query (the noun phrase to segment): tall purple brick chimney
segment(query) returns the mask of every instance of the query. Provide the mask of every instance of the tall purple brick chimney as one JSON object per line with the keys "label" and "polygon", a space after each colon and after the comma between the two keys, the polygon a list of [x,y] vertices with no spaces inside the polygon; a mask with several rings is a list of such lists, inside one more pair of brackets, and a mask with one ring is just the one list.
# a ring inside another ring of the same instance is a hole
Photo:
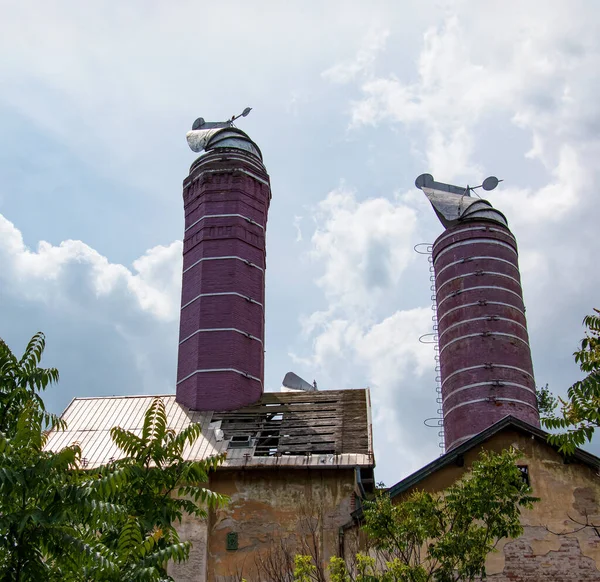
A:
{"label": "tall purple brick chimney", "polygon": [[232,121],[217,123],[206,122],[200,117],[187,135],[189,146],[196,152],[206,151],[192,165],[183,185],[185,222],[182,291],[176,398],[179,403],[195,410],[232,410],[258,401],[263,393],[264,367],[264,312],[266,256],[265,241],[267,216],[271,195],[269,179],[258,146],[242,131],[232,126]]}
{"label": "tall purple brick chimney", "polygon": [[[507,415],[512,415],[535,426],[540,425],[536,399],[535,383],[521,287],[516,239],[508,228],[506,218],[487,201],[470,196],[470,189],[435,182],[431,175],[425,174],[417,178],[416,185],[425,193],[446,230],[433,244],[432,252],[435,280],[443,419],[446,450],[454,448]],[[484,189],[493,189],[498,182],[494,177],[484,181]]]}

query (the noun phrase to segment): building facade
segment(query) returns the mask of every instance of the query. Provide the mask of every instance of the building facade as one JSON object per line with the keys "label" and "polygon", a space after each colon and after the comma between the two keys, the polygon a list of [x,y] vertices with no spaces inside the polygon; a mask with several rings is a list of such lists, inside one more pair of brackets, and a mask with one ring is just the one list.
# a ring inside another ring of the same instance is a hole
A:
{"label": "building facade", "polygon": [[[170,564],[171,574],[177,582],[235,582],[244,577],[248,582],[284,579],[291,571],[294,553],[310,553],[324,567],[330,557],[339,553],[343,525],[351,519],[357,497],[374,488],[373,469],[374,463],[371,431],[369,391],[364,389],[303,392],[265,393],[257,404],[230,411],[193,411],[179,403],[174,395],[163,395],[169,427],[177,433],[193,422],[202,425],[202,435],[195,444],[184,449],[185,460],[202,460],[211,456],[225,454],[227,458],[217,471],[211,473],[208,487],[229,497],[229,502],[202,519],[185,516],[178,528],[182,540],[192,541],[191,559],[182,564]],[[74,399],[62,415],[68,429],[51,433],[47,445],[50,450],[58,450],[74,442],[79,443],[85,468],[92,469],[121,458],[122,453],[109,436],[114,425],[130,431],[141,431],[145,412],[153,401],[153,395]]]}
{"label": "building facade", "polygon": [[[264,392],[265,234],[271,195],[270,182],[259,147],[231,122],[207,123],[200,117],[187,137],[191,148],[200,154],[183,183],[185,225],[178,369],[175,394],[163,396],[169,425],[176,433],[193,422],[202,425],[202,437],[183,454],[189,460],[225,455],[224,464],[210,476],[208,487],[229,497],[229,503],[198,520],[185,516],[179,527],[181,538],[194,543],[189,562],[169,566],[176,581],[261,582],[290,579],[295,553],[310,554],[323,572],[331,556],[355,553],[360,521],[360,500],[374,492],[374,463],[369,390],[320,390],[292,374],[286,376],[284,393]],[[440,493],[463,475],[482,450],[519,449],[523,455],[523,468],[540,502],[521,516],[525,532],[519,539],[500,542],[499,551],[488,558],[488,579],[500,582],[600,581],[600,534],[587,524],[600,524],[599,459],[580,450],[567,460],[546,442],[546,434],[540,430],[532,363],[521,288],[516,241],[502,213],[483,200],[470,197],[470,190],[436,182],[425,174],[416,181],[427,196],[445,229],[432,247],[446,454],[390,488],[389,494],[398,502],[417,488]],[[51,432],[46,446],[53,451],[78,441],[86,467],[94,468],[122,457],[109,435],[113,426],[139,431],[153,396],[76,398],[62,414],[68,430]]]}
{"label": "building facade", "polygon": [[521,517],[524,533],[518,538],[500,540],[496,552],[490,554],[486,562],[487,580],[497,582],[600,582],[600,537],[596,525],[600,524],[600,459],[579,449],[568,460],[546,441],[547,433],[534,426],[519,419],[508,416],[391,487],[389,493],[394,501],[400,502],[417,489],[439,494],[463,476],[483,450],[499,452],[512,447],[520,452],[519,466],[539,500],[532,509],[523,511]]}

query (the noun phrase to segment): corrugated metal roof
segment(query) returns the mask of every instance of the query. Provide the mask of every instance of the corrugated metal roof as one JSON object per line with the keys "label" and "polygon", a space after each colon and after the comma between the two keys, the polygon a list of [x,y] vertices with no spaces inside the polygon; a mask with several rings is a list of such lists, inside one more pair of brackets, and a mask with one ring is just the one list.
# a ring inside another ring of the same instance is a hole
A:
{"label": "corrugated metal roof", "polygon": [[[174,395],[160,395],[165,405],[169,427],[178,432],[191,423],[200,423],[203,433],[192,447],[187,447],[183,454],[187,460],[200,460],[219,453],[228,453],[224,468],[277,466],[288,467],[328,467],[349,466],[369,467],[374,465],[371,437],[370,400],[368,389],[293,393],[267,393],[254,405],[228,412],[204,412],[192,411],[176,402]],[[74,399],[61,416],[68,426],[65,431],[52,431],[45,447],[49,450],[58,450],[75,442],[81,446],[84,466],[93,468],[120,458],[122,454],[111,438],[110,430],[114,425],[141,435],[145,413],[155,396],[123,396]],[[230,441],[248,436],[250,447],[230,448]]]}

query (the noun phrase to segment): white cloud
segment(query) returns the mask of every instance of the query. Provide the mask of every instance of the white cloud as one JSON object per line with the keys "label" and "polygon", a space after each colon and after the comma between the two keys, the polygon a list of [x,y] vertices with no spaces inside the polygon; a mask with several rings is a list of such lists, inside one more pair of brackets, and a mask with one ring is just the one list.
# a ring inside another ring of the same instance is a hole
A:
{"label": "white cloud", "polygon": [[372,28],[365,36],[359,49],[354,58],[336,64],[320,74],[325,79],[335,83],[346,83],[355,79],[358,75],[370,73],[378,55],[385,47],[386,41],[390,33],[388,29]]}
{"label": "white cloud", "polygon": [[395,288],[402,274],[414,257],[411,242],[414,236],[416,224],[416,212],[402,203],[395,203],[383,198],[373,198],[359,203],[354,193],[342,187],[331,192],[318,205],[315,215],[317,228],[312,237],[311,257],[324,265],[323,273],[316,281],[331,301],[346,309],[358,308],[368,314],[375,310],[381,300]]}
{"label": "white cloud", "polygon": [[[570,29],[565,29],[558,18],[563,10],[557,9],[552,18],[538,24],[539,15],[529,14],[519,27],[489,18],[477,20],[476,15],[452,14],[440,25],[432,26],[423,34],[423,46],[417,62],[417,79],[408,83],[393,75],[368,79],[359,86],[364,96],[352,104],[351,126],[376,125],[384,121],[398,122],[410,128],[423,128],[425,135],[424,151],[431,171],[448,179],[471,177],[480,173],[476,160],[474,129],[492,114],[507,116],[517,126],[531,133],[533,146],[528,156],[538,158],[550,167],[555,164],[562,142],[575,143],[594,134],[600,120],[596,99],[600,83],[586,74],[600,65],[599,43],[591,35],[583,12]],[[503,32],[490,38],[492,27]],[[569,20],[575,15],[569,12]]]}
{"label": "white cloud", "polygon": [[[62,305],[65,310],[75,303],[87,302],[118,295],[133,308],[145,312],[161,321],[175,321],[178,316],[177,305],[179,301],[182,245],[178,240],[167,247],[159,246],[150,249],[133,263],[133,271],[120,264],[112,264],[96,251],[81,241],[67,240],[56,246],[41,240],[35,251],[28,249],[19,230],[0,214],[0,257],[3,267],[0,276],[6,292],[30,300],[50,303],[54,306]],[[77,292],[77,298],[68,295],[69,290]],[[75,277],[77,286],[68,288]]]}
{"label": "white cloud", "polygon": [[[594,188],[600,176],[596,162],[600,148],[600,102],[596,99],[600,82],[588,74],[600,66],[600,42],[591,33],[596,16],[580,11],[569,27],[564,27],[565,9],[553,3],[548,8],[549,15],[540,22],[539,13],[516,7],[516,11],[497,9],[499,19],[483,18],[477,11],[489,8],[488,4],[471,12],[458,3],[442,23],[430,27],[424,34],[415,74],[335,78],[356,83],[363,96],[351,102],[350,129],[362,133],[385,122],[400,125],[413,142],[413,152],[427,161],[429,171],[441,180],[458,180],[468,184],[484,177],[485,159],[479,150],[488,149],[495,156],[520,157],[536,177],[535,187],[515,174],[488,197],[506,215],[520,243],[522,276],[538,382],[560,393],[577,377],[571,354],[581,333],[580,318],[595,305],[600,276],[594,265],[600,249],[595,233],[598,214]],[[426,411],[434,409],[433,356],[429,348],[415,341],[431,324],[425,293],[420,307],[403,308],[402,294],[413,285],[410,255],[414,233],[426,218],[412,191],[392,201],[382,198],[357,202],[355,195],[342,189],[329,194],[320,205],[316,231],[312,239],[312,255],[324,271],[316,280],[328,299],[327,307],[303,319],[304,330],[313,338],[313,364],[346,376],[366,378],[373,389],[377,439],[395,443],[395,450],[380,444],[384,464],[403,459],[403,473],[434,457],[430,448],[414,456]],[[499,123],[511,124],[531,143],[497,140],[494,134]],[[379,281],[398,298],[394,305],[378,287]],[[380,260],[370,267],[371,247]],[[430,234],[434,239],[441,230],[439,225]],[[426,223],[433,225],[431,209]],[[436,440],[429,432],[426,443]],[[374,316],[373,305],[381,307]]]}
{"label": "white cloud", "polygon": [[[405,204],[411,195],[398,196],[393,199],[375,198],[359,201],[353,192],[343,187],[329,193],[314,210],[316,229],[312,237],[310,255],[322,274],[316,280],[328,299],[328,308],[311,314],[301,319],[303,332],[312,345],[310,354],[302,357],[294,355],[296,362],[314,371],[320,386],[369,386],[372,390],[373,413],[376,427],[375,445],[379,461],[388,468],[383,478],[392,479],[389,472],[394,456],[402,459],[404,471],[417,468],[427,454],[436,456],[436,435],[423,427],[423,419],[435,413],[435,395],[432,375],[433,353],[431,346],[420,343],[418,337],[432,329],[430,306],[398,309],[403,303],[406,290],[402,285],[408,269],[416,255],[413,250],[417,223],[417,212]],[[415,453],[417,443],[425,437],[429,444]]]}
{"label": "white cloud", "polygon": [[580,203],[586,204],[590,201],[586,196],[586,184],[588,180],[581,159],[581,154],[573,146],[565,144],[560,149],[558,153],[558,163],[549,173],[549,182],[541,188],[535,189],[502,188],[499,192],[487,195],[489,199],[494,201],[502,210],[513,218],[511,225],[515,228],[535,227],[544,224],[548,228],[567,219]]}
{"label": "white cloud", "polygon": [[172,393],[174,389],[181,265],[181,242],[177,241],[167,246],[156,246],[134,261],[132,268],[109,262],[107,258],[81,241],[68,240],[56,245],[41,241],[34,250],[27,248],[21,233],[15,225],[0,214],[0,294],[2,298],[3,324],[1,332],[6,340],[24,341],[41,328],[47,335],[50,364],[58,367],[64,380],[59,388],[48,391],[47,401],[52,409],[59,413],[72,396],[84,396],[131,393]]}
{"label": "white cloud", "polygon": [[303,217],[298,215],[295,215],[293,221],[293,225],[296,230],[296,235],[295,242],[302,242],[303,238],[301,226],[302,221]]}

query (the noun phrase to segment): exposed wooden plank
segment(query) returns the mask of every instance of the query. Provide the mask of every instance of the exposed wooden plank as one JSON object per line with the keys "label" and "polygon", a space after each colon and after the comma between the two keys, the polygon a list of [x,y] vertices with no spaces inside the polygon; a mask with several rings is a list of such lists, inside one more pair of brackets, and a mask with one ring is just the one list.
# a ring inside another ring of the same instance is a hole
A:
{"label": "exposed wooden plank", "polygon": [[311,426],[308,424],[302,424],[262,425],[257,425],[246,427],[238,425],[230,426],[221,426],[227,439],[228,435],[257,434],[261,434],[265,435],[272,434],[310,434],[327,432],[330,433],[340,433],[341,427],[340,423],[332,423],[322,424],[318,426]]}
{"label": "exposed wooden plank", "polygon": [[316,444],[312,446],[306,445],[288,445],[279,449],[279,453],[285,453],[287,452],[295,454],[312,453],[327,453],[334,454],[335,452],[334,447],[327,444]]}
{"label": "exposed wooden plank", "polygon": [[276,402],[297,402],[316,401],[339,400],[344,397],[346,393],[351,392],[346,390],[329,390],[325,391],[305,392],[265,392],[261,398],[260,404],[266,404]]}
{"label": "exposed wooden plank", "polygon": [[338,417],[328,418],[299,418],[295,416],[294,417],[284,418],[282,422],[282,426],[298,428],[306,426],[312,427],[331,426],[336,426],[341,425],[342,419]]}
{"label": "exposed wooden plank", "polygon": [[307,403],[291,405],[286,403],[282,403],[274,407],[261,407],[253,410],[245,409],[238,411],[233,411],[215,414],[215,418],[227,418],[243,416],[250,418],[256,417],[260,414],[275,414],[288,412],[292,413],[303,412],[322,412],[339,413],[342,405],[340,403],[314,404]]}
{"label": "exposed wooden plank", "polygon": [[321,443],[326,442],[335,444],[336,442],[334,438],[330,435],[309,435],[307,436],[299,436],[281,437],[279,440],[279,446],[287,446],[287,444],[299,444],[304,443],[308,444],[315,443]]}
{"label": "exposed wooden plank", "polygon": [[305,428],[287,428],[284,430],[279,431],[278,437],[280,438],[288,436],[305,436],[308,438],[315,435],[328,435],[332,437],[336,435],[337,431],[333,428],[326,427],[322,427],[318,430],[314,430],[312,431]]}
{"label": "exposed wooden plank", "polygon": [[[283,415],[283,420],[294,419],[304,420],[319,419],[337,419],[341,418],[341,413],[337,411],[308,410],[310,411],[293,411],[295,412],[286,411]],[[257,415],[259,414],[249,416],[248,414],[240,415],[229,413],[219,413],[219,415],[213,416],[213,420],[232,421],[239,422],[246,421],[255,421],[259,418],[266,418],[265,416]]]}

